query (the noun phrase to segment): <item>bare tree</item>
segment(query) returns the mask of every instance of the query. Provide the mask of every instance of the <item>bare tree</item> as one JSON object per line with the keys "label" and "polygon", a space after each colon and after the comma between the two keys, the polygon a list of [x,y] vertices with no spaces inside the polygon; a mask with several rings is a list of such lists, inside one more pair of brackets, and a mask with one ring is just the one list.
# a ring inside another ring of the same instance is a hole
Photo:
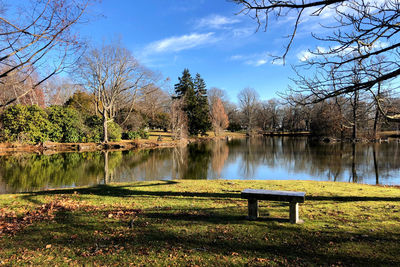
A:
{"label": "bare tree", "polygon": [[247,129],[247,134],[251,134],[255,125],[255,118],[259,102],[258,98],[259,98],[258,94],[254,89],[250,88],[246,88],[242,90],[241,90],[239,94],[238,95],[239,102],[242,113],[243,113],[244,123]]}
{"label": "bare tree", "polygon": [[80,88],[79,85],[74,84],[70,79],[56,75],[52,77],[42,85],[46,101],[46,106],[57,105],[64,105],[67,101],[74,93],[78,89]]}
{"label": "bare tree", "polygon": [[260,128],[264,131],[274,131],[278,129],[279,127],[279,114],[281,110],[279,109],[278,104],[278,102],[274,99],[273,99],[266,101],[262,101],[259,106],[257,117],[257,123]]}
{"label": "bare tree", "polygon": [[228,102],[228,98],[225,91],[216,87],[213,87],[207,91],[207,94],[209,102],[210,107],[214,104],[217,99],[220,99],[225,108],[226,103]]}
{"label": "bare tree", "polygon": [[[298,73],[301,81],[306,81],[307,86],[302,85],[298,88],[292,88],[286,95],[290,100],[303,103],[314,103],[337,96],[362,90],[366,91],[371,90],[380,83],[394,79],[398,80],[400,74],[399,49],[400,0],[372,1],[344,0],[312,0],[308,1],[294,0],[285,1],[265,0],[231,0],[243,7],[242,11],[255,19],[259,27],[264,26],[266,31],[273,19],[286,19],[294,16],[293,24],[285,50],[281,58],[285,59],[295,39],[296,34],[304,18],[317,19],[328,15],[332,18],[326,26],[320,25],[325,28],[324,34],[320,35],[313,33],[313,37],[319,41],[325,42],[328,46],[308,50],[308,56],[305,60],[307,66],[312,68],[315,73],[314,77],[306,77]],[[362,61],[364,65],[358,70],[359,81],[354,83],[347,79],[333,81],[330,72],[334,71],[348,77],[352,77],[352,66]],[[367,70],[374,69],[377,63],[373,59],[379,56],[385,56],[386,59],[384,63],[386,71],[370,75]],[[388,114],[381,108],[382,114],[390,121],[400,121],[400,114]],[[331,86],[334,81],[336,86]]]}
{"label": "bare tree", "polygon": [[188,134],[188,121],[186,113],[184,110],[184,99],[182,98],[180,99],[175,99],[172,101],[171,112],[171,126],[172,138],[175,140],[183,140],[187,138]]}
{"label": "bare tree", "polygon": [[168,115],[167,111],[169,111],[171,99],[167,93],[163,91],[160,87],[155,84],[151,84],[143,88],[143,97],[138,104],[138,108],[140,111],[146,118],[147,123],[150,128],[168,128],[169,126]]}
{"label": "bare tree", "polygon": [[83,15],[91,0],[35,0],[33,1],[14,1],[0,2],[0,83],[4,83],[5,78],[13,74],[18,73],[18,80],[15,81],[16,84],[23,84],[35,73],[40,74],[36,80],[30,86],[19,92],[13,97],[4,102],[0,103],[0,108],[17,101],[33,91],[45,81],[55,74],[59,72],[79,55],[78,51],[83,47],[82,43],[79,39],[77,33],[73,31],[73,26],[83,20]]}
{"label": "bare tree", "polygon": [[[37,73],[33,72],[29,77],[23,77],[20,72],[14,72],[3,78],[0,84],[0,103],[6,103],[13,99],[15,99],[14,103],[19,104],[33,105],[37,105],[43,107],[45,106],[44,91],[42,86],[36,86],[33,88],[32,86],[37,83],[38,79],[39,79]],[[23,82],[20,81],[23,80]]]}
{"label": "bare tree", "polygon": [[211,107],[210,113],[212,124],[212,128],[213,126],[215,136],[219,136],[222,129],[223,130],[224,130],[228,127],[229,123],[228,117],[225,111],[224,107],[220,98],[216,97],[213,102],[214,102],[212,106]]}
{"label": "bare tree", "polygon": [[117,44],[103,46],[101,49],[92,49],[82,60],[80,66],[81,74],[84,84],[90,92],[94,95],[97,109],[102,116],[103,120],[104,142],[108,142],[107,126],[109,122],[113,121],[118,111],[123,107],[126,111],[126,120],[133,110],[137,100],[141,97],[143,97],[142,90],[152,83],[150,79],[151,73],[142,66],[138,62],[127,49],[123,48]]}

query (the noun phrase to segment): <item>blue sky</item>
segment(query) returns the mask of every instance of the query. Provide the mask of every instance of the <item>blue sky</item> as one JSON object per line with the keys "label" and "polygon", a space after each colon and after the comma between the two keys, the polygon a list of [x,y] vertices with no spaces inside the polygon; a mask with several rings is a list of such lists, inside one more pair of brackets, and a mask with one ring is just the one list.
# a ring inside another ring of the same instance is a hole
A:
{"label": "blue sky", "polygon": [[251,87],[257,90],[263,100],[277,97],[276,92],[285,90],[290,82],[289,77],[295,76],[290,65],[300,63],[299,59],[307,49],[313,49],[310,27],[316,27],[304,22],[300,28],[294,45],[289,54],[285,66],[278,62],[272,62],[272,55],[281,55],[284,51],[285,37],[289,32],[292,19],[289,15],[285,21],[274,22],[266,33],[262,29],[256,32],[257,23],[246,15],[234,15],[240,11],[238,6],[226,0],[148,0],[144,1],[120,0],[104,0],[100,3],[96,3],[90,10],[95,14],[100,14],[91,19],[90,23],[81,26],[82,35],[95,45],[100,45],[104,42],[121,39],[122,44],[129,49],[144,64],[153,70],[161,72],[164,78],[170,77],[171,81],[171,88],[176,83],[184,68],[189,68],[192,74],[200,73],[207,83],[208,88],[217,87],[225,90],[232,101],[236,101],[236,97],[240,90],[246,87]]}

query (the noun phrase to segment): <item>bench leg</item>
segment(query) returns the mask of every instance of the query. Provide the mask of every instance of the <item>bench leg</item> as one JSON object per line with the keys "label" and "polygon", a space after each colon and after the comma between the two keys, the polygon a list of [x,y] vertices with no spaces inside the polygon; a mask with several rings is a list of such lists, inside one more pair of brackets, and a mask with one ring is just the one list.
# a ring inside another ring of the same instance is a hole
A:
{"label": "bench leg", "polygon": [[299,211],[298,206],[300,205],[296,202],[290,202],[290,213],[289,215],[290,219],[290,223],[295,224],[300,223],[304,222],[303,221],[299,219]]}
{"label": "bench leg", "polygon": [[251,220],[255,220],[257,219],[259,215],[258,208],[258,200],[256,199],[248,199],[248,219]]}

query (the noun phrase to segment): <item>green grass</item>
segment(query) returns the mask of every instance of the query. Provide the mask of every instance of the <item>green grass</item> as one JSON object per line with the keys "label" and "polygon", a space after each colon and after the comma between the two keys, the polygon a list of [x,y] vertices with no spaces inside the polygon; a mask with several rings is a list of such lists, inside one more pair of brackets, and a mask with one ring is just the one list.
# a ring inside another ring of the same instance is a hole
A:
{"label": "green grass", "polygon": [[[34,193],[0,196],[0,223],[18,221],[26,227],[0,235],[0,265],[104,265],[159,265],[183,266],[206,265],[219,266],[244,265],[257,266],[346,265],[374,266],[379,265],[400,265],[400,188],[338,183],[302,181],[182,181],[139,182],[130,184],[106,185],[88,188],[57,190]],[[300,216],[306,223],[294,225],[288,223],[288,205],[281,202],[260,202],[260,214],[265,217],[257,221],[246,221],[247,201],[240,198],[240,191],[246,188],[257,188],[280,190],[307,191],[306,202],[300,205]],[[53,210],[46,203],[55,203]]]}

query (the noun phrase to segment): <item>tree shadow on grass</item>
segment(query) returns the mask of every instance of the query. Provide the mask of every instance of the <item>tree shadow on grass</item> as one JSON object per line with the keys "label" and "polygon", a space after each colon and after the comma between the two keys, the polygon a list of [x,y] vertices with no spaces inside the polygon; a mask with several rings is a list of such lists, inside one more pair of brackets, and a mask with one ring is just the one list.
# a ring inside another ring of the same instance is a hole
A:
{"label": "tree shadow on grass", "polygon": [[[164,220],[180,221],[197,222],[201,221],[203,222],[215,224],[242,224],[246,221],[249,221],[245,209],[241,209],[242,213],[241,215],[233,213],[237,213],[238,207],[232,208],[220,208],[220,210],[227,211],[232,211],[232,214],[227,214],[215,213],[219,209],[214,208],[212,212],[204,212],[204,209],[198,209],[192,210],[197,213],[184,211],[171,213],[159,212],[144,212],[141,216],[146,218]],[[289,219],[284,218],[272,217],[267,217],[263,216],[251,221],[266,222],[289,222]]]}
{"label": "tree shadow on grass", "polygon": [[[92,195],[112,197],[127,197],[144,196],[167,197],[187,197],[212,198],[216,199],[225,198],[240,198],[240,194],[226,193],[194,192],[187,192],[165,191],[152,191],[134,190],[130,188],[142,187],[142,185],[134,186],[126,185],[117,186],[107,185],[96,185],[96,186],[84,188],[66,189],[50,190],[28,193],[22,196],[25,200],[31,200],[33,196],[48,195],[71,194]],[[160,183],[148,185],[143,185],[144,186],[153,186],[168,185],[173,184],[178,182],[169,181],[164,182],[166,183]]]}
{"label": "tree shadow on grass", "polygon": [[306,201],[329,201],[344,202],[348,202],[369,201],[391,201],[396,202],[400,201],[400,197],[384,197],[364,196],[306,196]]}
{"label": "tree shadow on grass", "polygon": [[[120,253],[116,247],[126,247],[121,256],[129,258],[129,254],[136,255],[141,251],[158,253],[160,258],[166,257],[176,248],[183,252],[189,254],[194,251],[202,251],[210,256],[237,254],[249,258],[263,258],[289,260],[285,263],[280,261],[280,265],[305,265],[309,264],[324,265],[338,264],[343,265],[363,265],[367,266],[386,265],[400,265],[400,258],[395,256],[395,251],[399,250],[398,236],[386,235],[384,240],[378,233],[374,233],[367,237],[356,235],[354,242],[366,242],[372,247],[383,242],[393,246],[384,250],[378,246],[375,252],[381,255],[388,253],[385,257],[378,257],[374,255],[359,253],[350,249],[336,251],[331,249],[338,245],[350,246],[354,234],[342,231],[330,232],[318,232],[304,228],[287,224],[282,225],[267,221],[266,225],[250,222],[246,223],[247,228],[234,228],[218,227],[225,221],[243,222],[245,216],[233,215],[227,215],[231,211],[221,210],[208,217],[206,213],[187,217],[182,214],[170,214],[148,213],[140,214],[132,228],[128,227],[127,220],[109,219],[100,214],[66,211],[56,213],[55,224],[51,223],[30,227],[18,234],[7,246],[22,246],[34,252],[50,243],[53,249],[62,248],[60,253],[64,253],[66,246],[70,254],[83,262],[91,262],[97,257],[97,253],[101,250],[102,254],[97,260],[106,257],[110,253],[114,255]],[[199,228],[200,225],[208,225],[212,223],[211,228]],[[181,224],[178,220],[186,220],[191,224]],[[180,231],[182,225],[190,230]],[[97,232],[104,234],[98,235],[93,233]],[[142,259],[147,260],[145,254]]]}
{"label": "tree shadow on grass", "polygon": [[[158,181],[160,182],[147,184],[133,185],[100,185],[84,188],[50,190],[28,193],[22,197],[26,199],[32,199],[32,196],[45,195],[70,194],[95,195],[99,196],[118,197],[152,196],[159,197],[190,197],[214,199],[225,199],[223,198],[237,199],[241,199],[241,194],[236,192],[224,192],[220,193],[216,192],[188,192],[166,191],[153,191],[135,190],[135,188],[139,188],[155,186],[172,185],[180,182],[174,181]],[[306,201],[332,201],[336,202],[369,201],[400,201],[400,197],[385,197],[363,196],[306,196]]]}

